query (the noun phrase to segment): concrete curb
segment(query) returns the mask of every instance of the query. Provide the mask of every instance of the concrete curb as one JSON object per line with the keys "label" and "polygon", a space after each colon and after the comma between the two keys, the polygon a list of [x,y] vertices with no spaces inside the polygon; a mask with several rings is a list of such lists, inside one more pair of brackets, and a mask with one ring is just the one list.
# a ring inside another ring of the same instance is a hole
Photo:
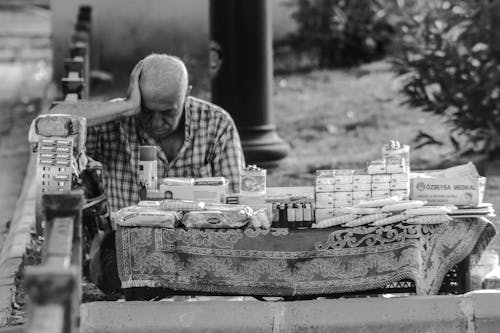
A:
{"label": "concrete curb", "polygon": [[231,302],[211,301],[189,302],[104,302],[88,303],[81,306],[82,323],[81,332],[96,332],[275,332],[412,332],[498,332],[500,325],[500,292],[490,291],[473,292],[459,296],[418,296],[394,298],[364,298],[287,302]]}
{"label": "concrete curb", "polygon": [[30,240],[30,231],[35,219],[35,199],[36,193],[34,177],[36,159],[34,155],[31,155],[27,168],[27,173],[23,185],[21,195],[17,201],[10,229],[0,254],[0,327],[6,326],[11,310],[11,306],[12,296],[15,289],[14,281],[15,275],[22,261],[22,259]]}

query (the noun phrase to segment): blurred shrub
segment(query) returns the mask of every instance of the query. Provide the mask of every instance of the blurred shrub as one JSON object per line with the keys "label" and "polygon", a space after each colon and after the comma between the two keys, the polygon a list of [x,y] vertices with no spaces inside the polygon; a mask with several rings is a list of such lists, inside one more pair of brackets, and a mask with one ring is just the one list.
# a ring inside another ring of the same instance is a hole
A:
{"label": "blurred shrub", "polygon": [[310,60],[309,64],[314,67],[325,68],[354,65],[381,57],[385,55],[386,49],[393,35],[393,28],[386,20],[384,0],[291,0],[287,5],[293,8],[292,17],[296,22],[298,27],[297,31],[289,35],[286,39],[275,45],[279,52],[280,47],[289,47],[290,51],[302,58],[306,55]]}
{"label": "blurred shrub", "polygon": [[411,2],[398,1],[399,21],[397,25],[401,34],[398,44],[399,52],[393,63],[396,70],[403,78],[402,91],[406,97],[406,103],[427,112],[443,116],[451,125],[450,141],[454,144],[456,151],[462,154],[469,152],[490,153],[499,147],[498,134],[500,127],[500,71],[498,51],[493,50],[500,41],[492,35],[498,27],[492,27],[493,20],[490,14],[494,13],[490,0],[470,0],[466,1],[448,0],[428,0]]}

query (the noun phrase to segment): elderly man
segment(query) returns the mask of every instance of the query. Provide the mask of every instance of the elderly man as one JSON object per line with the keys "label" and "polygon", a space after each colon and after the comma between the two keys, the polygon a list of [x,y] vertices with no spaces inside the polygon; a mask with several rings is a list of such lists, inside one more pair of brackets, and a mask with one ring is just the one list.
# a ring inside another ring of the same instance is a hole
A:
{"label": "elderly man", "polygon": [[[157,146],[158,177],[197,177],[224,176],[229,180],[231,189],[237,192],[240,172],[245,163],[237,130],[230,115],[220,107],[205,101],[189,96],[188,75],[185,65],[178,57],[162,54],[152,54],[140,61],[132,71],[127,98],[107,102],[83,101],[73,104],[58,105],[50,113],[64,113],[85,116],[89,127],[86,146],[87,155],[102,163],[104,167],[108,202],[112,211],[135,204],[139,201],[139,145],[152,145]],[[117,275],[114,232],[105,234],[101,233],[93,240],[90,267],[92,280],[105,292],[111,292],[120,288],[120,281]]]}
{"label": "elderly man", "polygon": [[106,194],[112,211],[135,204],[139,201],[139,192],[140,188],[138,171],[139,145],[152,145],[157,147],[158,177],[199,177],[224,176],[230,181],[230,190],[237,191],[240,171],[245,163],[237,130],[230,115],[220,107],[189,95],[188,75],[185,65],[179,58],[164,54],[152,54],[140,61],[131,72],[128,98],[105,103],[84,101],[68,106],[54,108],[51,112],[78,114],[86,117],[89,126],[86,146],[88,155],[104,165],[106,184]]}

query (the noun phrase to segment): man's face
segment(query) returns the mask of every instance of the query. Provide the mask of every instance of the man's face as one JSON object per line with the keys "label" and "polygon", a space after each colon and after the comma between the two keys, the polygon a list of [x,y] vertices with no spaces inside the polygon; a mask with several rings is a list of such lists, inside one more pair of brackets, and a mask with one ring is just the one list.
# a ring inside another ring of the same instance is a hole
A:
{"label": "man's face", "polygon": [[151,96],[147,90],[141,90],[142,102],[141,111],[138,116],[140,121],[145,129],[155,138],[163,138],[172,134],[179,126],[182,116],[185,97],[185,92],[180,89],[171,93],[166,93],[162,96]]}

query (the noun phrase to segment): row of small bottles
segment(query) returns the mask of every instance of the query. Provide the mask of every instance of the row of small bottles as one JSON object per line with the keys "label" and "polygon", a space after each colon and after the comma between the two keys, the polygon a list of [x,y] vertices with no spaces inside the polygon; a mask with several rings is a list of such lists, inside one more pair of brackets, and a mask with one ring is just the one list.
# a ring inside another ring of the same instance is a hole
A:
{"label": "row of small bottles", "polygon": [[305,228],[310,228],[314,219],[313,214],[313,209],[311,203],[272,203],[272,221],[271,228],[288,228],[292,229]]}

